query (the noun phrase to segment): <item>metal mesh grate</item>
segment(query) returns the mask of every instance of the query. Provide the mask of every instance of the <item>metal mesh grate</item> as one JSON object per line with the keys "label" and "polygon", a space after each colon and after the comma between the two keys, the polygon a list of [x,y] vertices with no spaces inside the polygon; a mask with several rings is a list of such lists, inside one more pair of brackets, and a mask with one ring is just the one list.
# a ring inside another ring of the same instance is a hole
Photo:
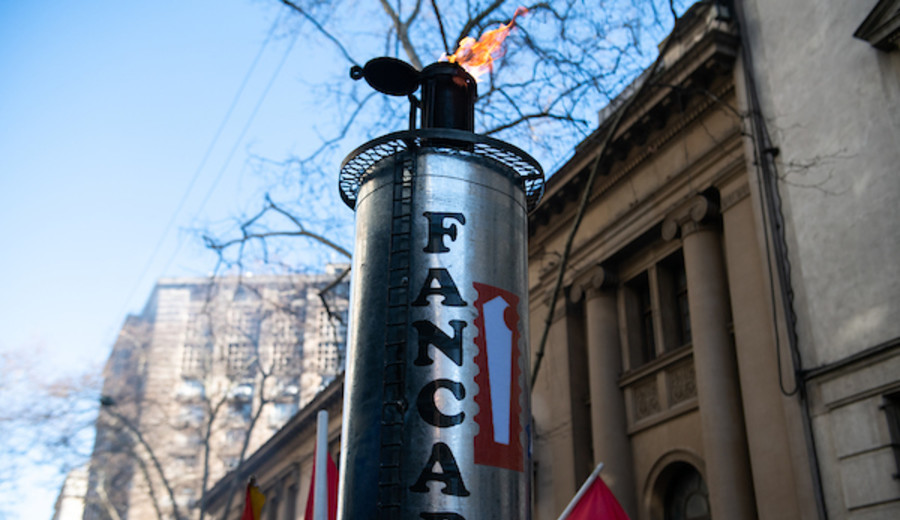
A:
{"label": "metal mesh grate", "polygon": [[444,129],[435,129],[398,132],[386,135],[371,141],[351,152],[343,163],[339,177],[339,187],[343,201],[351,208],[355,207],[358,191],[361,185],[374,170],[374,166],[381,161],[405,151],[423,148],[457,154],[468,154],[492,160],[502,164],[514,173],[525,192],[528,210],[533,209],[542,197],[544,190],[544,176],[540,165],[525,152],[503,141],[463,131]]}

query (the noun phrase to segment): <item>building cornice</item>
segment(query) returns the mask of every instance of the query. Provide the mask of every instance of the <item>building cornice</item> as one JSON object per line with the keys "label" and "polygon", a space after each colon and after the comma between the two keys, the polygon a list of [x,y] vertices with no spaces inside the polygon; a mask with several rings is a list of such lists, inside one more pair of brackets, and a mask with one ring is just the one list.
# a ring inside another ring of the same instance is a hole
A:
{"label": "building cornice", "polygon": [[[715,6],[700,6],[698,12],[684,19],[677,29],[678,39],[663,59],[663,68],[653,79],[642,76],[611,103],[610,107],[620,107],[642,81],[652,81],[658,88],[647,88],[633,104],[632,114],[625,118],[601,161],[600,169],[609,176],[615,166],[617,171],[611,176],[620,179],[653,154],[655,150],[670,140],[687,125],[715,103],[712,97],[720,98],[733,90],[733,84],[718,88],[716,93],[708,91],[716,77],[729,76],[736,57],[739,39],[732,24],[719,20]],[[579,197],[583,185],[618,109],[605,109],[600,127],[576,147],[575,155],[548,179],[545,195],[541,203],[529,216],[529,234],[534,235],[538,228],[551,221],[554,214],[561,213]],[[668,119],[683,106],[687,97],[705,92],[712,94],[709,99],[682,116],[673,128]],[[607,188],[615,181],[600,182],[600,190]],[[642,152],[632,157],[634,149],[640,147]]]}
{"label": "building cornice", "polygon": [[[696,157],[692,163],[673,173],[671,180],[647,198],[642,205],[634,205],[631,210],[618,216],[603,229],[592,228],[593,239],[576,241],[572,249],[565,279],[565,287],[583,275],[583,271],[592,269],[598,262],[608,262],[612,253],[630,255],[631,246],[638,246],[661,238],[661,223],[669,211],[680,205],[688,202],[697,192],[691,188],[699,182],[704,186],[718,187],[722,183],[731,178],[745,166],[745,158],[741,155],[742,147],[740,128],[736,126],[725,138],[709,149],[701,156]],[[559,256],[546,254],[529,289],[533,292],[548,290],[557,275]],[[575,210],[571,206],[564,217],[557,217],[543,233],[560,234],[571,222],[571,214]],[[606,191],[613,189],[614,180],[610,178],[592,198],[604,196]],[[657,207],[672,207],[664,212],[649,212],[641,210],[646,205]]]}
{"label": "building cornice", "polygon": [[854,33],[854,37],[868,41],[874,47],[887,52],[894,51],[900,48],[900,0],[880,0]]}

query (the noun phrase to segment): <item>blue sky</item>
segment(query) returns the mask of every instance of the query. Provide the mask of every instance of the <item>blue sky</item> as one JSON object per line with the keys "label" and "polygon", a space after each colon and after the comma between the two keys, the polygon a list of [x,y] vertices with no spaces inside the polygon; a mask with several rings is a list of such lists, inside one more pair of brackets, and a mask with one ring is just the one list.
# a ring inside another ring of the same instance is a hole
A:
{"label": "blue sky", "polygon": [[[5,229],[0,265],[4,279],[0,302],[5,332],[0,343],[5,348],[40,345],[59,355],[58,360],[64,366],[102,361],[126,311],[139,311],[157,276],[208,273],[215,259],[201,249],[194,230],[225,220],[258,202],[265,188],[248,170],[246,162],[249,152],[280,158],[296,148],[304,133],[304,119],[295,98],[299,89],[300,53],[289,57],[242,142],[236,140],[290,42],[279,36],[269,43],[238,104],[146,275],[144,270],[201,161],[279,11],[276,4],[246,0],[136,3],[95,1],[77,3],[40,1],[4,4],[0,12],[0,163],[0,213]],[[224,161],[236,145],[234,156],[223,172]]]}
{"label": "blue sky", "polygon": [[[0,246],[0,351],[26,350],[43,359],[49,373],[63,374],[101,366],[127,312],[139,312],[159,276],[208,274],[216,259],[201,247],[195,231],[230,219],[259,205],[267,186],[251,172],[246,162],[250,153],[279,158],[297,150],[312,125],[300,97],[304,71],[311,70],[299,44],[287,53],[291,42],[283,27],[270,35],[270,28],[283,11],[276,1],[211,0],[138,2],[33,0],[0,3],[0,216],[3,228]],[[60,480],[23,468],[22,490],[27,497],[20,518],[49,518]],[[252,63],[263,48],[261,56],[207,161],[203,159]],[[273,83],[242,140],[238,138],[273,77]],[[197,178],[179,213],[175,213],[196,172]],[[276,76],[277,65],[287,55],[284,65]]]}
{"label": "blue sky", "polygon": [[[43,362],[49,377],[100,368],[127,313],[140,312],[156,279],[163,276],[206,275],[214,268],[216,258],[202,247],[198,230],[227,228],[239,215],[256,213],[270,188],[285,197],[301,188],[318,193],[304,200],[306,207],[352,221],[350,209],[332,206],[327,197],[336,196],[337,160],[333,178],[311,190],[312,177],[292,178],[293,190],[279,184],[278,176],[258,177],[250,159],[253,155],[279,160],[302,149],[335,123],[317,104],[317,76],[332,74],[346,79],[347,64],[328,43],[292,42],[291,23],[277,23],[286,12],[277,0],[208,0],[139,2],[32,0],[0,2],[0,261],[0,352],[23,352]],[[18,497],[1,504],[22,503],[14,518],[49,518],[62,478],[23,467]],[[356,58],[364,61],[385,51],[369,47],[384,36],[369,26],[354,32]],[[337,156],[362,143],[349,138]]]}

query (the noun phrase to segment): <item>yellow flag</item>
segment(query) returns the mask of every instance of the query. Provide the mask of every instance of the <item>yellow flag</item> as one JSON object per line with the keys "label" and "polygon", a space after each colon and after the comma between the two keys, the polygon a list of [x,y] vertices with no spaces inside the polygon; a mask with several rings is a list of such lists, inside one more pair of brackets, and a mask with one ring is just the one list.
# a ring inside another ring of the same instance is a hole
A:
{"label": "yellow flag", "polygon": [[245,504],[241,520],[261,520],[261,512],[266,500],[265,496],[256,485],[251,482],[247,486]]}

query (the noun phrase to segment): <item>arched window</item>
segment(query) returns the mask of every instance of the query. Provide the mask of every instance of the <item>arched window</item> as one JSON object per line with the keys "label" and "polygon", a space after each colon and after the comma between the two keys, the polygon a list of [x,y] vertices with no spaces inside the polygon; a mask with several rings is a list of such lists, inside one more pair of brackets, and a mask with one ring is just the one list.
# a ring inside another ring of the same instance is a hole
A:
{"label": "arched window", "polygon": [[700,473],[690,464],[683,462],[674,462],[665,471],[667,481],[664,493],[664,504],[665,520],[711,520],[708,498],[708,492],[706,484]]}

